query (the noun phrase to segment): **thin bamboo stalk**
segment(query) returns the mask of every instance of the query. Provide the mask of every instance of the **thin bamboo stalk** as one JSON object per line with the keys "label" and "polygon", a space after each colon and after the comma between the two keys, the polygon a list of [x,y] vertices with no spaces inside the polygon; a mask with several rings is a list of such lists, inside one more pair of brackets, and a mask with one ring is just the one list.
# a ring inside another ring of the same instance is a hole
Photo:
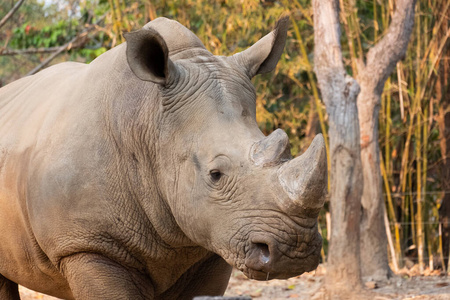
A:
{"label": "thin bamboo stalk", "polygon": [[[350,17],[351,22],[351,26],[350,28],[354,30],[354,34],[351,35],[356,39],[356,43],[358,47],[358,54],[361,59],[364,55],[361,40],[361,34],[357,13],[357,9],[353,4],[351,8],[352,11]],[[352,3],[354,2],[349,2]]]}
{"label": "thin bamboo stalk", "polygon": [[410,120],[408,128],[407,135],[404,147],[404,151],[402,157],[401,169],[400,176],[401,188],[401,192],[404,193],[406,192],[406,180],[408,172],[409,156],[410,147],[412,135],[412,131],[414,127],[415,111],[416,111],[415,104],[416,100],[413,100],[413,104],[412,115],[410,116]]}
{"label": "thin bamboo stalk", "polygon": [[[294,4],[295,4],[302,14],[303,18],[304,16],[308,22],[312,27],[313,25],[313,21],[310,15],[310,14],[307,9],[306,9],[300,4],[299,0],[294,0]],[[290,1],[284,1],[285,5],[289,7]]]}
{"label": "thin bamboo stalk", "polygon": [[386,111],[385,132],[385,159],[386,173],[389,181],[389,176],[391,168],[390,157],[391,153],[390,144],[391,122],[391,77],[389,77],[386,82],[385,84],[386,98]]}
{"label": "thin bamboo stalk", "polygon": [[[127,16],[125,14],[125,17],[120,16],[123,21],[122,24],[125,26],[123,26],[127,31],[131,31],[131,28],[129,20]],[[122,7],[118,9],[121,10],[124,12],[126,11],[126,1],[124,0],[117,0],[120,2],[121,6]]]}
{"label": "thin bamboo stalk", "polygon": [[[415,95],[412,101],[412,105],[410,112],[410,117],[405,144],[404,147],[404,151],[402,157],[400,176],[401,193],[406,193],[406,182],[408,171],[409,159],[409,155],[412,136],[413,130],[415,128],[414,123],[418,111],[419,93],[415,89],[413,73],[414,68],[411,61],[410,68],[411,72],[410,81],[410,88],[411,94]],[[413,207],[411,203],[412,210],[411,208],[411,218],[414,218]]]}
{"label": "thin bamboo stalk", "polygon": [[410,194],[409,198],[410,210],[411,230],[412,234],[412,240],[414,245],[417,245],[416,226],[415,216],[415,212],[413,198],[413,191],[412,187],[413,181],[413,176],[412,172],[409,172],[408,176],[409,182],[409,188]]}
{"label": "thin bamboo stalk", "polygon": [[[402,72],[403,66],[400,60],[396,65],[397,73],[397,77],[399,90],[400,108],[401,115],[401,119],[404,124],[405,120],[406,122],[404,114],[403,92],[402,87],[403,83],[401,74],[404,72]],[[401,199],[401,204],[402,212],[400,218],[402,223],[407,222],[409,221],[411,217],[409,212],[408,205],[410,198],[402,194]],[[401,228],[402,230],[402,244],[404,244],[404,241],[407,241],[410,233],[409,227],[406,226]]]}
{"label": "thin bamboo stalk", "polygon": [[[113,0],[108,0],[110,7],[112,22],[115,39],[117,39],[119,30],[118,27],[117,21],[117,17],[115,13],[116,13],[114,5]],[[115,43],[115,41],[113,41],[113,46]]]}
{"label": "thin bamboo stalk", "polygon": [[381,15],[383,31],[387,29],[389,22],[389,17],[386,10],[384,9],[385,5],[382,5],[381,8]]}
{"label": "thin bamboo stalk", "polygon": [[402,84],[401,69],[402,65],[401,62],[398,62],[397,65],[396,70],[397,68],[397,73],[399,92],[400,109],[401,115],[401,119],[404,120],[404,112],[403,93],[402,88],[403,82]]}
{"label": "thin bamboo stalk", "polygon": [[[404,224],[410,223],[410,212],[408,204],[409,202],[409,197],[405,195],[401,195],[401,201],[402,213],[400,219],[401,217],[401,223]],[[404,241],[407,241],[410,233],[409,226],[404,226],[406,227],[402,227],[402,244],[404,244]]]}
{"label": "thin bamboo stalk", "polygon": [[445,263],[443,250],[442,235],[442,223],[439,223],[438,233],[439,237],[439,250],[438,250],[444,273],[445,273],[447,268],[446,269]]}
{"label": "thin bamboo stalk", "polygon": [[377,0],[373,0],[373,6],[374,18],[373,16],[374,24],[374,42],[375,44],[378,40],[378,35],[379,27],[378,23]]}
{"label": "thin bamboo stalk", "polygon": [[[427,58],[428,58],[431,51],[435,48],[437,44],[441,45],[445,44],[447,38],[448,38],[449,33],[448,31],[446,35],[442,37],[442,40],[439,40],[439,36],[435,34],[433,36],[430,42],[424,44],[425,52],[420,64],[420,68],[425,68],[425,64],[429,63],[428,62]],[[434,33],[438,31],[444,20],[448,19],[448,18],[447,14],[443,13],[442,13],[441,17],[438,22],[434,25],[433,32]],[[448,11],[450,5],[450,1],[447,1],[447,2],[444,8],[443,7],[443,12]],[[434,57],[438,57],[440,56],[435,54]]]}
{"label": "thin bamboo stalk", "polygon": [[394,9],[394,7],[393,0],[388,0],[388,6],[386,6],[386,7],[388,11],[388,15],[392,17],[391,18],[393,17]]}
{"label": "thin bamboo stalk", "polygon": [[[409,85],[410,89],[412,95],[416,95],[413,98],[410,110],[410,117],[409,122],[406,139],[404,147],[404,151],[402,157],[400,175],[400,182],[401,192],[404,193],[406,192],[406,181],[408,172],[409,158],[410,147],[412,135],[414,127],[414,123],[418,108],[418,94],[415,90],[415,87],[413,74],[414,67],[412,66],[412,62],[411,60],[409,65],[410,73],[410,81]],[[412,219],[414,216],[414,214],[411,214]]]}
{"label": "thin bamboo stalk", "polygon": [[424,253],[423,230],[423,218],[422,203],[423,205],[422,196],[422,166],[421,143],[421,114],[417,114],[417,120],[415,136],[416,150],[416,163],[417,169],[416,174],[417,196],[417,242],[418,254],[419,270],[422,275],[424,268]]}
{"label": "thin bamboo stalk", "polygon": [[[422,170],[421,135],[421,113],[417,113],[417,120],[415,126],[415,139],[416,169],[417,209],[417,237],[418,259],[420,273],[422,274],[424,270],[424,249],[423,226],[423,214],[422,207],[423,203],[422,198]],[[419,66],[421,54],[421,27],[422,25],[419,13],[416,18],[416,36],[417,40],[416,45],[416,66]],[[416,97],[418,104],[417,106],[420,110],[422,100],[420,96],[421,92],[421,70],[418,70],[418,75],[416,78]],[[417,5],[417,9],[420,10],[420,1]]]}
{"label": "thin bamboo stalk", "polygon": [[[385,192],[386,192],[388,208],[387,210],[389,211],[390,217],[394,224],[395,240],[395,250],[397,258],[397,261],[402,261],[401,257],[402,257],[401,245],[400,236],[400,225],[398,221],[396,219],[394,207],[392,198],[390,190],[389,182],[387,176],[386,170],[384,164],[383,159],[381,158],[380,160],[380,164],[381,172],[383,179],[385,187]],[[383,157],[382,156],[380,152],[380,156]]]}
{"label": "thin bamboo stalk", "polygon": [[395,273],[397,273],[399,269],[398,264],[397,256],[396,251],[395,251],[391,233],[390,226],[386,210],[384,212],[384,219],[389,248],[391,255],[393,268]]}
{"label": "thin bamboo stalk", "polygon": [[122,27],[122,22],[123,18],[122,17],[122,13],[120,8],[120,4],[119,0],[113,0],[114,4],[114,8],[118,24],[118,26]]}
{"label": "thin bamboo stalk", "polygon": [[347,6],[345,5],[343,0],[339,0],[341,9],[340,13],[342,22],[344,26],[344,30],[346,34],[347,38],[348,45],[351,58],[351,65],[352,71],[354,78],[357,74],[356,52],[355,49],[353,39],[353,34],[354,28],[350,29],[350,27],[353,27],[353,24],[350,25],[351,20],[348,16],[347,11]]}
{"label": "thin bamboo stalk", "polygon": [[423,169],[422,178],[422,192],[424,203],[424,211],[423,209],[424,217],[424,229],[425,233],[424,237],[424,241],[427,246],[428,254],[430,265],[430,269],[433,269],[433,261],[432,257],[433,253],[431,247],[432,244],[430,240],[431,236],[430,231],[431,233],[432,227],[431,229],[431,224],[428,224],[429,218],[429,214],[430,210],[426,200],[427,182],[427,175],[428,161],[427,157],[428,141],[428,123],[429,105],[425,104],[424,111],[424,119],[422,123],[423,131],[422,135],[423,145],[422,149],[423,153],[422,154],[422,165]]}

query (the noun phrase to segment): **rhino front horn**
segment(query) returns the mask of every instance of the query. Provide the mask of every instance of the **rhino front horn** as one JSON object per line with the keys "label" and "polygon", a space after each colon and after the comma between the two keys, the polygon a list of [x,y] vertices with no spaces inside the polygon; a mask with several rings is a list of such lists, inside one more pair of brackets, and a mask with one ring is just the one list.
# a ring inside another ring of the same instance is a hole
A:
{"label": "rhino front horn", "polygon": [[305,153],[281,166],[278,171],[278,179],[283,189],[290,198],[289,203],[285,203],[286,208],[291,210],[297,207],[304,209],[320,209],[324,203],[327,190],[327,161],[324,137],[319,133],[315,138]]}

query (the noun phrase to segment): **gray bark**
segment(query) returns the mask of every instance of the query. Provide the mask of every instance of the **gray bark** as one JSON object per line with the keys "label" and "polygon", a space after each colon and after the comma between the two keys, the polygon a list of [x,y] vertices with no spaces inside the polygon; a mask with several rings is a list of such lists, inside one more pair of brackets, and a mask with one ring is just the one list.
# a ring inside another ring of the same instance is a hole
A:
{"label": "gray bark", "polygon": [[328,260],[326,283],[330,292],[337,294],[356,291],[361,288],[360,273],[359,232],[360,210],[360,202],[362,191],[362,175],[360,155],[360,138],[356,98],[360,89],[358,83],[346,74],[343,63],[340,42],[340,29],[338,13],[339,9],[339,2],[334,0],[313,0],[314,16],[314,30],[315,44],[314,57],[315,71],[329,118],[329,126],[331,170],[330,174],[331,182],[330,198],[331,214],[331,236]]}
{"label": "gray bark", "polygon": [[378,136],[378,117],[381,100],[381,96],[385,82],[394,69],[398,61],[402,59],[406,52],[414,22],[414,14],[415,0],[397,0],[396,9],[391,23],[385,36],[368,52],[366,64],[359,63],[357,80],[361,88],[357,101],[361,140],[361,154],[364,182],[363,194],[361,203],[362,207],[361,224],[360,228],[361,234],[360,242],[361,248],[362,275],[365,280],[386,280],[391,273],[388,264],[386,231],[383,218],[385,208],[382,193],[382,180],[380,170],[380,162]]}
{"label": "gray bark", "polygon": [[8,20],[12,17],[13,14],[18,10],[25,0],[19,0],[14,6],[0,21],[0,28],[4,26]]}

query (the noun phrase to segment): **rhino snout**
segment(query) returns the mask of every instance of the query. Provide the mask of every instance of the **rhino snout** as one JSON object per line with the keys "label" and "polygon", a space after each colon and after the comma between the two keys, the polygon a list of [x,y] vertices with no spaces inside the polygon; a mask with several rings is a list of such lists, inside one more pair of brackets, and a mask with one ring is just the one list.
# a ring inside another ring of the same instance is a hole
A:
{"label": "rhino snout", "polygon": [[319,263],[322,238],[318,235],[311,243],[302,243],[290,249],[289,253],[284,253],[280,250],[280,246],[276,240],[268,237],[253,239],[249,244],[245,259],[245,268],[244,272],[249,278],[258,280],[281,279],[285,279],[303,274],[303,273],[316,269]]}

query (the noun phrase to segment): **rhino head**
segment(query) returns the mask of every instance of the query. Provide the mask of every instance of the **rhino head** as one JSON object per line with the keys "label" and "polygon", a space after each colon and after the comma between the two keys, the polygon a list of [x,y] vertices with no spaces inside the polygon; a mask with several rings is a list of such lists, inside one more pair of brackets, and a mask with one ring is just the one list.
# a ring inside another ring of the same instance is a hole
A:
{"label": "rhino head", "polygon": [[327,182],[326,155],[323,136],[317,136],[307,151],[299,157],[292,160],[288,135],[280,129],[265,137],[256,124],[256,94],[250,79],[255,75],[273,71],[283,51],[289,19],[284,17],[278,21],[274,30],[245,51],[229,57],[213,56],[193,33],[178,23],[164,18],[154,20],[138,31],[126,34],[127,44],[127,61],[134,74],[142,80],[155,84],[158,90],[159,109],[157,113],[158,131],[155,143],[155,156],[158,166],[156,173],[160,193],[180,230],[193,243],[217,254],[251,278],[261,280],[276,278],[288,278],[316,268],[319,261],[322,240],[317,228],[317,218],[325,198]]}

